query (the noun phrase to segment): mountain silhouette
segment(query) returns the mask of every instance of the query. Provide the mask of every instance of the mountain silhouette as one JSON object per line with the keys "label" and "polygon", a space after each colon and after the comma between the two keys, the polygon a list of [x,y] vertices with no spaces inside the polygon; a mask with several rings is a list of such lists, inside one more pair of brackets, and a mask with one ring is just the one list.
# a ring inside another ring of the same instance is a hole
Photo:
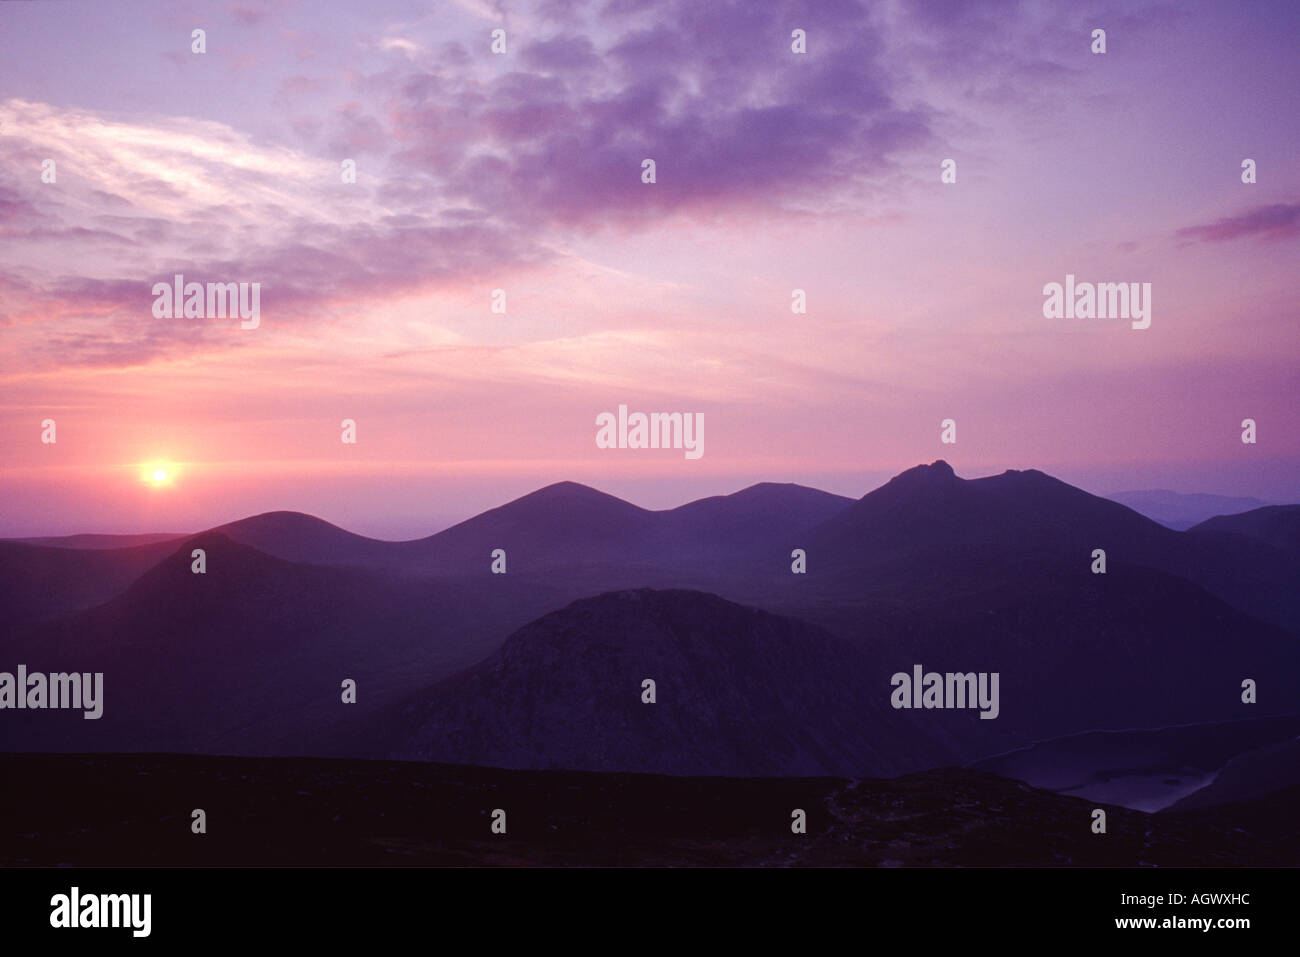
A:
{"label": "mountain silhouette", "polygon": [[503,547],[507,552],[507,566],[523,571],[598,565],[655,563],[670,566],[707,556],[734,555],[789,536],[838,512],[853,500],[794,484],[762,483],[729,495],[714,496],[671,509],[653,512],[576,482],[554,483],[425,538],[400,542],[380,541],[359,536],[309,515],[293,512],[271,512],[220,526],[212,530],[278,558],[316,564],[381,567],[421,574],[466,574],[489,567],[491,551]]}
{"label": "mountain silhouette", "polygon": [[1036,470],[1005,472],[997,476],[970,480],[958,478],[949,464],[942,460],[908,469],[811,531],[809,542],[819,551],[828,550],[840,560],[876,562],[879,555],[895,559],[908,554],[971,546],[1013,548],[1021,552],[1088,550],[1112,539],[1137,540],[1148,546],[1173,533],[1125,506],[1089,494]]}
{"label": "mountain silhouette", "polygon": [[776,543],[783,544],[807,529],[838,514],[853,503],[853,499],[794,484],[760,483],[727,496],[715,496],[695,501],[660,514],[667,531],[663,538],[675,544],[694,542],[706,550],[753,549]]}
{"label": "mountain silhouette", "polygon": [[[966,480],[941,461],[910,469],[856,501],[797,486],[766,483],[668,510],[649,511],[574,482],[551,485],[433,536],[402,543],[367,539],[302,513],[267,512],[179,542],[100,551],[0,543],[0,656],[35,670],[104,671],[107,697],[105,718],[11,712],[0,725],[0,749],[161,750],[372,757],[425,746],[395,706],[435,687],[503,651],[502,642],[578,601],[649,588],[692,596],[597,605],[609,616],[609,633],[584,639],[591,647],[653,624],[633,620],[668,602],[676,623],[645,634],[646,648],[696,647],[689,659],[720,662],[729,720],[764,729],[785,768],[912,767],[945,754],[964,762],[1046,738],[1093,730],[1125,730],[1283,714],[1300,696],[1295,570],[1286,509],[1229,517],[1240,527],[1177,531],[1034,470]],[[920,663],[926,670],[1000,673],[1004,699],[999,719],[971,724],[968,714],[895,712],[887,706],[888,676]],[[658,770],[761,767],[761,759],[727,736],[693,757],[651,756],[648,727],[628,754]],[[744,718],[739,687],[761,688],[755,707],[784,701],[779,684],[806,704],[820,682],[824,701],[804,714],[811,733],[791,744],[770,713]],[[748,645],[738,621],[767,613],[810,660]],[[556,686],[585,665],[529,655],[535,674],[513,673],[521,688]],[[481,735],[447,760],[522,761],[520,752]],[[706,724],[723,718],[704,709],[704,675],[664,658],[680,685],[698,690],[690,712]],[[869,718],[861,732],[848,730],[841,705],[850,700]],[[547,759],[599,762],[575,745]],[[358,681],[357,705],[340,703],[340,681]],[[490,551],[507,550],[508,574],[492,574]],[[207,550],[206,575],[190,571],[195,547]],[[1243,680],[1259,682],[1258,703],[1241,701]],[[806,552],[806,574],[791,572],[794,549]],[[1096,548],[1107,551],[1106,574],[1092,573]],[[843,745],[828,744],[831,725],[845,730]]]}
{"label": "mountain silhouette", "polygon": [[489,567],[490,552],[500,547],[507,551],[507,565],[521,569],[557,565],[582,565],[613,560],[633,561],[641,553],[643,543],[654,522],[654,514],[615,497],[575,482],[562,482],[545,487],[413,544],[411,553],[418,565],[449,573]]}
{"label": "mountain silhouette", "polygon": [[664,511],[649,511],[576,482],[563,482],[546,487],[411,545],[415,565],[446,572],[485,567],[491,550],[505,548],[510,566],[526,573],[561,568],[657,565],[672,570],[694,563],[748,555],[755,549],[778,543],[796,531],[835,514],[852,500],[795,484],[763,483],[726,496],[714,496]]}
{"label": "mountain silhouette", "polygon": [[1088,493],[1036,470],[1008,471],[996,476],[968,480],[957,477],[945,461],[908,470],[807,533],[809,562],[840,581],[898,584],[905,594],[944,578],[965,587],[996,586],[1009,582],[1007,568],[1029,561],[1089,568],[1095,548],[1104,550],[1109,563],[1143,567],[1192,581],[1235,608],[1300,636],[1300,591],[1292,587],[1300,577],[1300,560],[1263,541],[1248,541],[1242,536],[1211,536],[1198,528],[1185,533],[1171,530],[1122,505]]}

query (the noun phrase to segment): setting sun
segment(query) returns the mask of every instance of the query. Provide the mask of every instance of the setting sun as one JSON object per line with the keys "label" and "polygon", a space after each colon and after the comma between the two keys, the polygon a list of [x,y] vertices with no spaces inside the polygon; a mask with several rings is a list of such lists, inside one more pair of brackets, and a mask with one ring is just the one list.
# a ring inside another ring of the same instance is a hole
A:
{"label": "setting sun", "polygon": [[143,463],[140,468],[140,478],[145,484],[156,487],[165,487],[173,484],[177,474],[177,468],[171,461],[154,461]]}

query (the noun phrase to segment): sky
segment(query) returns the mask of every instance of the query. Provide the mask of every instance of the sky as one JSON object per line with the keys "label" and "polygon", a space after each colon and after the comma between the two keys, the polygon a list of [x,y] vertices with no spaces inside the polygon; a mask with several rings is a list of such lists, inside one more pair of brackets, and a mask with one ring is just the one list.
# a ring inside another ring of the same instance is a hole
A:
{"label": "sky", "polygon": [[[796,482],[858,497],[909,466],[944,458],[965,478],[1034,467],[1098,493],[1153,487],[1300,502],[1296,265],[1300,227],[1299,3],[1093,3],[618,0],[182,3],[0,3],[0,535],[193,530],[276,508],[309,512],[362,534],[418,537],[555,481],[576,480],[654,509],[767,481]],[[1081,281],[1151,283],[1151,323],[1044,317],[1045,284]],[[704,415],[705,451],[598,448],[596,416],[619,409]],[[179,273],[188,281],[260,284],[260,321],[156,317],[153,287]],[[1257,442],[1241,442],[1243,419],[1256,420]],[[941,443],[942,420],[956,421],[956,443]],[[1242,183],[1244,158],[1255,160],[1257,182]],[[355,444],[341,441],[343,419],[356,422]],[[941,182],[943,160],[955,160],[956,182]],[[793,290],[805,291],[807,313],[792,312]],[[1106,30],[1106,52],[1091,52],[1096,28]]]}

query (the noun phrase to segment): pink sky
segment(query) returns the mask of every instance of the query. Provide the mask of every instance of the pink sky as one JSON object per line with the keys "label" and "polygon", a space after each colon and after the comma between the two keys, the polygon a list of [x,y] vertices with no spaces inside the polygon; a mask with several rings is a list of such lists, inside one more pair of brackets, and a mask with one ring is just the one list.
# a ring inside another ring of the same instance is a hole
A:
{"label": "pink sky", "polygon": [[[1300,7],[1263,4],[1134,5],[955,3],[457,2],[445,4],[2,4],[0,16],[0,535],[196,529],[276,507],[310,512],[362,533],[415,537],[558,479],[578,480],[654,508],[763,481],[795,481],[858,497],[902,468],[944,457],[964,476],[1035,467],[1098,492],[1154,487],[1300,501],[1295,268],[1300,221],[1296,68]],[[1152,283],[1153,323],[1044,319],[1042,286],[1069,273],[1087,281]],[[260,327],[220,319],[155,319],[151,287],[181,271],[192,281],[261,282]],[[705,452],[597,449],[595,416],[618,408],[704,413]],[[170,463],[166,486],[141,481],[148,462]],[[957,445],[939,444],[943,418],[958,421]],[[790,313],[792,289],[807,290],[808,315]],[[1108,52],[1089,52],[1092,28],[1107,29]],[[1258,444],[1239,441],[1244,417],[1258,421]],[[957,160],[957,183],[940,184],[940,161]],[[793,28],[807,30],[808,54],[790,52]],[[357,420],[357,445],[340,442],[342,419]],[[640,182],[642,158],[657,160],[657,183]],[[1257,160],[1258,183],[1240,182],[1244,157]],[[490,53],[494,28],[507,30],[507,54]],[[206,29],[207,53],[191,53],[192,28]],[[494,288],[506,290],[506,315],[489,311]],[[340,162],[355,159],[357,183],[341,183]],[[40,442],[44,418],[57,421],[57,443]],[[56,161],[57,182],[41,182],[43,160]]]}

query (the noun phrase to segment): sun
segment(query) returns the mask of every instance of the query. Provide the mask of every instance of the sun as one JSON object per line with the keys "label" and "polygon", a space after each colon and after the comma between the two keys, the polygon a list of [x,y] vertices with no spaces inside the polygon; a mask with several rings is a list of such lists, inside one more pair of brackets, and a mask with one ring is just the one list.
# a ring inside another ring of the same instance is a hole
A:
{"label": "sun", "polygon": [[170,486],[174,483],[178,473],[178,469],[175,464],[169,461],[152,461],[141,464],[140,469],[140,478],[143,483],[152,487],[161,488]]}

